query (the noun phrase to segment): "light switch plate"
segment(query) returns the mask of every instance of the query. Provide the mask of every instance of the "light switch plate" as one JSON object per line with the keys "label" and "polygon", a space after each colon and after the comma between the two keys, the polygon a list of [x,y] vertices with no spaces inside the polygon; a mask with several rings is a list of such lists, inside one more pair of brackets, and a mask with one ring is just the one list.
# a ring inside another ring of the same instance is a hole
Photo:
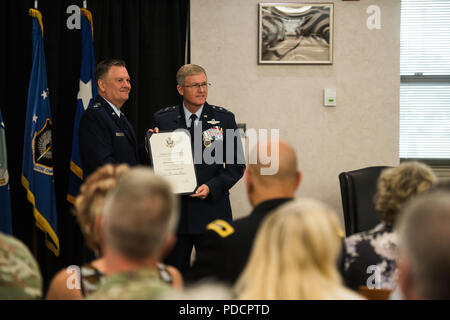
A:
{"label": "light switch plate", "polygon": [[331,107],[337,106],[336,105],[336,88],[325,88],[324,91],[324,106]]}

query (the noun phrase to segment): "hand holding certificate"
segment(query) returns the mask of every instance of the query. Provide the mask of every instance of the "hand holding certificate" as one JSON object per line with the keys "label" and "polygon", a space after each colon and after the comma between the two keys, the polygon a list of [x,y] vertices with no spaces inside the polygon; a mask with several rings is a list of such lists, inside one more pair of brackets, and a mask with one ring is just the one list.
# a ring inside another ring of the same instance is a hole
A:
{"label": "hand holding certificate", "polygon": [[166,132],[154,134],[150,132],[147,133],[148,151],[153,167],[155,173],[166,178],[172,185],[175,194],[192,194],[197,186],[197,181],[191,146],[191,140],[187,132],[181,131],[175,131],[173,132]]}

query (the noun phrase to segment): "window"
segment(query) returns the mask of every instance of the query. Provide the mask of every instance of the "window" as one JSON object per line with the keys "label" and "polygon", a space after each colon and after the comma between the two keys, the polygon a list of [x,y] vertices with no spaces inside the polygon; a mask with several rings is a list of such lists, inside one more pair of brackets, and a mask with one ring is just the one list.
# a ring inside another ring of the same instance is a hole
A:
{"label": "window", "polygon": [[450,0],[402,0],[401,11],[400,60],[401,85],[400,92],[400,158],[427,160],[432,163],[444,162],[450,164]]}

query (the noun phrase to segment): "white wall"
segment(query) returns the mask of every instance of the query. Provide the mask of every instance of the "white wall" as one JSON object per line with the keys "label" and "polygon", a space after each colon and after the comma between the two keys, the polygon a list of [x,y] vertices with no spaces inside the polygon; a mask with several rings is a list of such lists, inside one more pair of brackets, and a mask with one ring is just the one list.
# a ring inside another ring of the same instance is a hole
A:
{"label": "white wall", "polygon": [[[298,153],[299,167],[303,173],[303,180],[297,195],[313,197],[323,200],[336,209],[342,220],[342,209],[338,177],[339,172],[375,165],[397,165],[399,161],[398,151],[399,129],[399,92],[400,0],[320,1],[314,2],[334,2],[334,57],[332,65],[257,65],[258,0],[191,0],[191,61],[206,68],[209,80],[213,84],[207,102],[225,107],[236,114],[237,123],[247,123],[247,128],[280,128],[280,138],[292,144]],[[242,179],[231,191],[231,198],[234,218],[244,216],[250,212]],[[369,16],[366,11],[370,5],[377,5],[381,10],[381,30],[368,30],[366,23]],[[323,106],[323,88],[337,88],[337,107],[327,108]]]}

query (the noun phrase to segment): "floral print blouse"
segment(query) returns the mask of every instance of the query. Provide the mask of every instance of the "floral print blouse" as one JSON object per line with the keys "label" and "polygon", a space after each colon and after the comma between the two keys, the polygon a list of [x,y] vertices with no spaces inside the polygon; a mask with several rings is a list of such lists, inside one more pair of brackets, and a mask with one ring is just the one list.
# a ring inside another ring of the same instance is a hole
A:
{"label": "floral print blouse", "polygon": [[397,272],[396,271],[396,263],[398,242],[396,234],[394,233],[392,225],[382,222],[371,230],[352,235],[345,239],[344,246],[344,262],[342,275],[345,283],[349,288],[356,290],[361,286],[366,286],[370,288],[387,289],[394,289],[396,285]]}

